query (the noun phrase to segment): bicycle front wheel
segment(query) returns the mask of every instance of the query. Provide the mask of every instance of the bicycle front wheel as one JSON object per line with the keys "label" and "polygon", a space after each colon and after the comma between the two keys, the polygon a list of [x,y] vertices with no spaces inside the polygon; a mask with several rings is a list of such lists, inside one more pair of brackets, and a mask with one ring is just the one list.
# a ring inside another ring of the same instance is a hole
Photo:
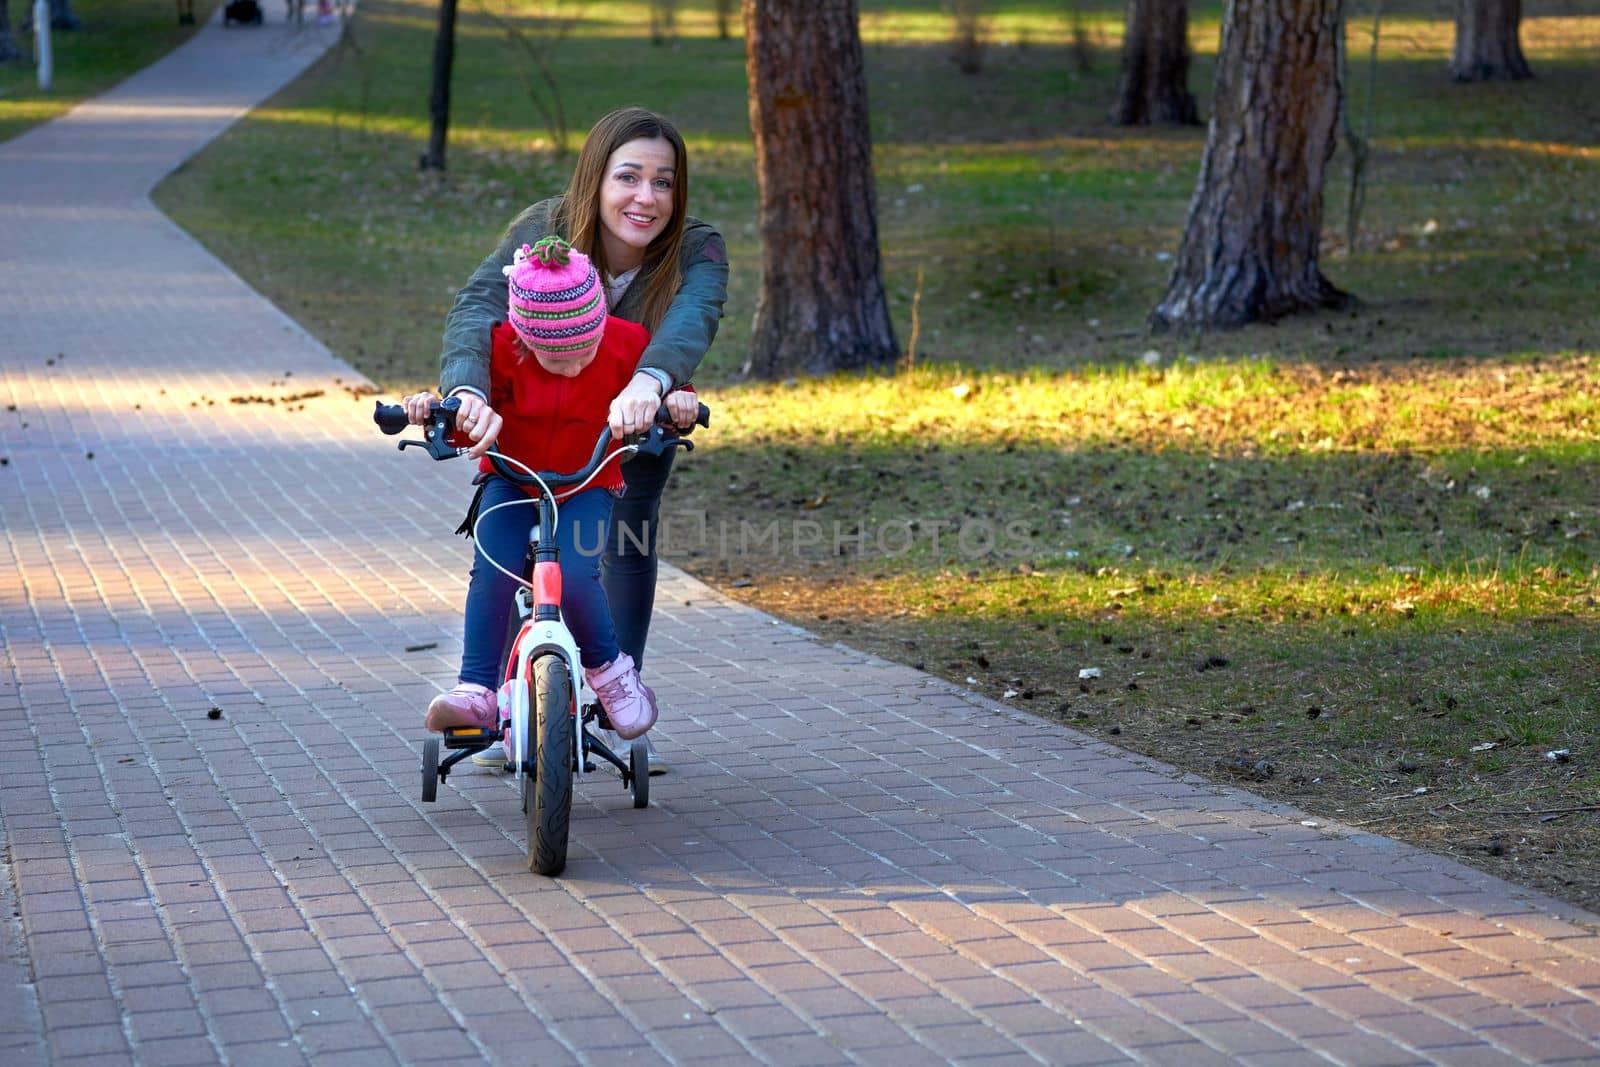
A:
{"label": "bicycle front wheel", "polygon": [[542,655],[534,663],[534,750],[532,764],[531,802],[524,805],[527,833],[529,870],[551,877],[561,872],[566,864],[573,783],[573,757],[576,725],[572,679],[566,660],[558,655]]}

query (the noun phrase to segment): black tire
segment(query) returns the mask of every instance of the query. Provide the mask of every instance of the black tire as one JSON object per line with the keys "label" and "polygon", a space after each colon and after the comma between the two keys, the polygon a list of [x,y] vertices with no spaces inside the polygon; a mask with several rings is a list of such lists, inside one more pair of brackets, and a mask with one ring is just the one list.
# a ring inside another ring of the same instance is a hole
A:
{"label": "black tire", "polygon": [[646,743],[641,740],[630,742],[629,765],[634,808],[641,809],[648,807],[650,778],[649,771],[648,749]]}
{"label": "black tire", "polygon": [[436,738],[427,738],[424,743],[422,757],[422,801],[431,803],[435,801],[437,796],[440,741]]}
{"label": "black tire", "polygon": [[529,870],[551,877],[563,871],[567,855],[572,794],[575,729],[572,680],[566,661],[558,655],[542,655],[533,664],[533,690],[534,750],[531,762],[535,780],[529,785],[533,801],[525,806]]}

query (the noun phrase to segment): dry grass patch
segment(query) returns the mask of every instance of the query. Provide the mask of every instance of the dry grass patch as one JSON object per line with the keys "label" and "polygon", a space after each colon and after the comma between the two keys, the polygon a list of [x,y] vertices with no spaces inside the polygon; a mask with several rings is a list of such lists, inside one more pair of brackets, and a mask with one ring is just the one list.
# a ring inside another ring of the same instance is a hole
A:
{"label": "dry grass patch", "polygon": [[1599,849],[1600,754],[1600,511],[1590,488],[1600,469],[1591,355],[1573,352],[1508,361],[1424,360],[1332,366],[1256,358],[1013,373],[940,370],[713,391],[714,422],[700,452],[680,465],[665,533],[668,555],[735,596],[791,621],[1203,775],[1235,781],[1329,819],[1386,832],[1591,906],[1600,906]]}

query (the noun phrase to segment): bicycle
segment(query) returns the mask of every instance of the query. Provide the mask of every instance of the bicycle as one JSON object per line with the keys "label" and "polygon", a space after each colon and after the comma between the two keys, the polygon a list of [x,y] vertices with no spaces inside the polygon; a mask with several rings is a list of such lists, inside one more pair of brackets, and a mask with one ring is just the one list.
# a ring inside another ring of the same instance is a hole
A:
{"label": "bicycle", "polygon": [[[639,453],[660,456],[677,447],[692,451],[695,444],[675,427],[664,404],[647,433],[630,436],[614,449],[609,428],[602,428],[588,464],[571,474],[536,472],[492,447],[486,453],[496,473],[519,486],[538,489],[538,496],[513,503],[539,506],[539,521],[530,532],[529,548],[516,596],[516,617],[521,623],[505,657],[499,728],[458,728],[424,741],[422,759],[422,801],[435,802],[438,785],[460,761],[499,743],[506,749],[506,770],[516,773],[527,832],[529,869],[551,877],[566,866],[573,781],[595,768],[589,757],[596,756],[617,769],[636,809],[649,806],[648,752],[642,741],[630,742],[627,762],[592,731],[611,727],[598,701],[579,704],[582,674],[577,646],[561,615],[561,578],[555,537],[541,538],[540,531],[555,531],[559,515],[556,489],[579,491],[615,456]],[[406,439],[398,448],[422,447],[436,460],[452,459],[469,451],[452,443],[459,398],[432,402],[421,440]],[[410,423],[402,406],[377,403],[373,420],[387,436],[401,433]],[[709,426],[709,408],[700,403],[695,425]],[[490,565],[505,569],[484,554]]]}

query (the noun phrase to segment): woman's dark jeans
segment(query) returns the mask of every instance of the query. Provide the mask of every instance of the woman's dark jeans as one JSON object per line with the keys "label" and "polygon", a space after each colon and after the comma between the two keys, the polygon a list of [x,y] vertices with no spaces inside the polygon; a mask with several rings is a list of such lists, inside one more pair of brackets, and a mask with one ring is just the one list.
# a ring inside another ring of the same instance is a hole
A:
{"label": "woman's dark jeans", "polygon": [[656,552],[661,496],[669,476],[675,450],[660,457],[636,455],[622,464],[627,491],[613,505],[612,528],[602,569],[602,581],[615,625],[617,645],[642,669],[654,600],[658,568]]}

